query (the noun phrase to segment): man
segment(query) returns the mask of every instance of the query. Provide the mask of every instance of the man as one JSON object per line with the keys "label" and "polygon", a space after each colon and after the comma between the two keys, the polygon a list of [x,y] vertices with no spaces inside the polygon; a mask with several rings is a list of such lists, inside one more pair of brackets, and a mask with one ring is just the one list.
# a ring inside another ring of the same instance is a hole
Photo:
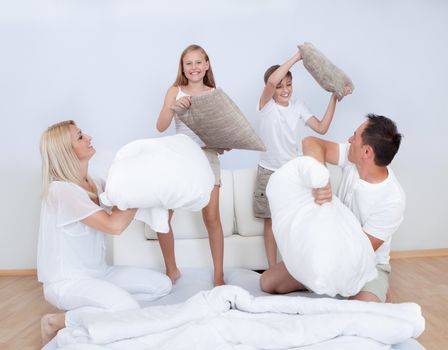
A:
{"label": "man", "polygon": [[[403,219],[403,214],[405,206],[405,195],[393,172],[388,166],[393,159],[399,148],[402,137],[393,121],[383,116],[369,114],[366,121],[360,125],[349,139],[349,144],[339,144],[314,137],[307,137],[302,141],[304,155],[312,156],[324,164],[328,162],[340,166],[343,172],[337,196],[354,214],[358,218],[365,233],[369,239],[376,254],[378,277],[364,286],[359,293],[350,298],[360,300],[382,302],[389,301],[388,295],[390,267],[389,262],[390,247],[392,236],[397,230]],[[286,293],[306,288],[300,282],[295,280],[288,272],[283,261],[264,272],[260,280],[261,287],[264,291],[272,293]],[[329,183],[325,188],[313,189],[313,195],[317,204],[322,204],[332,200],[332,191]]]}

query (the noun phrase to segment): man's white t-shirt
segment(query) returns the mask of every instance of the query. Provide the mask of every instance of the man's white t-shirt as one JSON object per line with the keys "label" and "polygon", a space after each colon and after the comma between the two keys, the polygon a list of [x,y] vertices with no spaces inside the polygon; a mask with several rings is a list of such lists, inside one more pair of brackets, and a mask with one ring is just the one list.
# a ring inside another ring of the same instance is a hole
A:
{"label": "man's white t-shirt", "polygon": [[287,107],[281,106],[271,99],[260,111],[259,135],[263,141],[266,147],[266,151],[260,153],[260,160],[259,165],[270,170],[275,171],[292,159],[300,155],[299,147],[300,145],[298,132],[299,122],[306,124],[307,120],[313,115],[309,110],[304,103],[298,100],[290,101]]}
{"label": "man's white t-shirt", "polygon": [[[93,202],[84,189],[73,183],[58,181],[53,181],[50,185],[47,197],[42,200],[40,222],[37,260],[38,280],[43,283],[50,283],[63,280],[87,277],[98,277],[105,273],[107,268],[105,257],[105,239],[104,234],[80,222],[91,215],[104,209]],[[104,184],[97,180],[95,182],[99,194],[103,192]]]}
{"label": "man's white t-shirt", "polygon": [[359,220],[364,231],[370,235],[385,242],[376,250],[376,264],[388,264],[392,236],[397,230],[403,220],[403,215],[406,201],[404,192],[393,172],[391,168],[387,167],[388,173],[388,177],[380,183],[373,184],[360,179],[356,166],[348,160],[349,144],[339,144],[339,160],[338,164],[342,169],[342,178],[337,193],[338,198],[350,209]]}

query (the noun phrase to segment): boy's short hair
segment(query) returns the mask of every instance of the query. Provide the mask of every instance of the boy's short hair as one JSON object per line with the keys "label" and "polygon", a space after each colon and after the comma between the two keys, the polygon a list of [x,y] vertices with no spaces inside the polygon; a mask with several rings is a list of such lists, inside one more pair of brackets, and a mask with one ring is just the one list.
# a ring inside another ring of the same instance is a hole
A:
{"label": "boy's short hair", "polygon": [[401,142],[402,136],[398,131],[395,123],[390,119],[386,117],[373,114],[369,114],[366,116],[368,119],[368,123],[361,136],[364,144],[370,145],[373,149],[375,153],[374,161],[377,166],[386,166],[390,164],[398,150]]}
{"label": "boy's short hair", "polygon": [[[270,67],[266,70],[266,71],[264,75],[264,83],[266,84],[269,78],[272,74],[275,71],[281,66],[279,65],[274,65]],[[288,78],[292,79],[292,75],[290,71],[288,71],[285,76],[286,77],[290,77]]]}

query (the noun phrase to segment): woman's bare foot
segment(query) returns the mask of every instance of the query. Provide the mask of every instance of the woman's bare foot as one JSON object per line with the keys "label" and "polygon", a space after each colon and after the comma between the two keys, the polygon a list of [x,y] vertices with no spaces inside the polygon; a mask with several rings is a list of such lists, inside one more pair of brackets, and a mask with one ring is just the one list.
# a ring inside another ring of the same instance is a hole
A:
{"label": "woman's bare foot", "polygon": [[41,331],[42,345],[44,346],[56,336],[57,332],[61,329],[65,327],[65,313],[60,313],[56,314],[48,314],[44,315],[41,319]]}
{"label": "woman's bare foot", "polygon": [[171,271],[166,270],[166,274],[171,280],[173,285],[174,284],[175,284],[177,280],[181,277],[181,273],[179,269],[177,268]]}

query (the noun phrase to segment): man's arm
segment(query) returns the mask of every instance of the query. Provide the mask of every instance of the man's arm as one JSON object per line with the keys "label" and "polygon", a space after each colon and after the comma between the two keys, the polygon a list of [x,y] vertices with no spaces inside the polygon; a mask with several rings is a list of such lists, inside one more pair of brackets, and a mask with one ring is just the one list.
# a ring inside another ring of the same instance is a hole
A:
{"label": "man's arm", "polygon": [[329,163],[337,165],[339,160],[339,145],[336,143],[318,138],[316,137],[310,136],[302,139],[302,151],[304,155],[312,157],[324,164]]}
{"label": "man's arm", "polygon": [[[303,139],[302,144],[302,150],[304,155],[312,157],[324,164],[329,163],[334,164],[338,164],[339,158],[339,145],[336,143],[324,140],[313,136],[310,136]],[[315,200],[316,204],[321,205],[332,200],[332,191],[330,181],[327,185],[321,188],[316,188],[312,189],[312,194]]]}

